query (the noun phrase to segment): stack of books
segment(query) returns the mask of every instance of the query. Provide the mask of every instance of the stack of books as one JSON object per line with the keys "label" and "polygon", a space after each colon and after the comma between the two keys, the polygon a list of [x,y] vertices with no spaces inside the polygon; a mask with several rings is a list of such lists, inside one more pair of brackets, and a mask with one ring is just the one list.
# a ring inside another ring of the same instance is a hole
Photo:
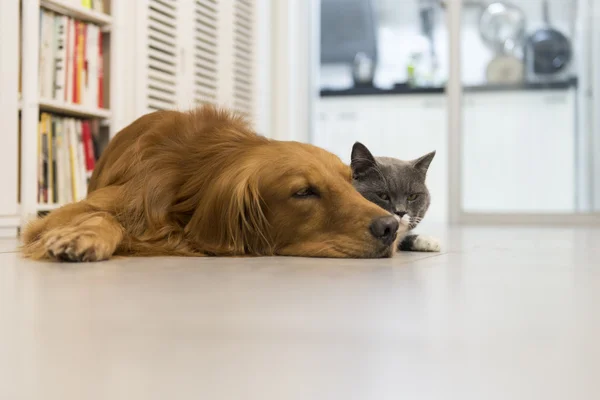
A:
{"label": "stack of books", "polygon": [[[100,108],[104,108],[103,77],[103,59],[102,36],[99,26],[74,19],[42,8],[40,14],[40,53],[39,82],[40,98],[45,99],[50,99],[68,103]],[[93,4],[88,1],[83,3]]]}
{"label": "stack of books", "polygon": [[99,132],[99,124],[97,120],[84,120],[57,116],[42,112],[38,126],[38,200],[39,204],[60,205],[85,198],[87,191],[87,186],[99,154],[98,142]]}

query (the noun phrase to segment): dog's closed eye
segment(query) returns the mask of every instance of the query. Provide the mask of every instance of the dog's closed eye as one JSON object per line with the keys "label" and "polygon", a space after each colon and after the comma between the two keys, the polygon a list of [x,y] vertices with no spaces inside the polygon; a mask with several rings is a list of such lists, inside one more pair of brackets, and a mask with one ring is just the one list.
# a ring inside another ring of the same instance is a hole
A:
{"label": "dog's closed eye", "polygon": [[300,189],[293,193],[292,197],[300,199],[312,198],[316,198],[320,197],[318,190],[316,190],[316,188],[310,186]]}

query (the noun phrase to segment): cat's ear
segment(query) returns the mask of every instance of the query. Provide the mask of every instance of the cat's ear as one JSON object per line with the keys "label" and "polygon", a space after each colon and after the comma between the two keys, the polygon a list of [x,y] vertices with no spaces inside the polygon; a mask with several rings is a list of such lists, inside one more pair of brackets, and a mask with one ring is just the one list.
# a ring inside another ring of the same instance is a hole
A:
{"label": "cat's ear", "polygon": [[366,146],[359,142],[357,142],[352,146],[351,159],[351,166],[353,177],[359,177],[365,174],[370,170],[376,166],[376,160]]}
{"label": "cat's ear", "polygon": [[423,173],[427,173],[427,171],[437,151],[433,151],[411,162],[414,168],[418,170]]}

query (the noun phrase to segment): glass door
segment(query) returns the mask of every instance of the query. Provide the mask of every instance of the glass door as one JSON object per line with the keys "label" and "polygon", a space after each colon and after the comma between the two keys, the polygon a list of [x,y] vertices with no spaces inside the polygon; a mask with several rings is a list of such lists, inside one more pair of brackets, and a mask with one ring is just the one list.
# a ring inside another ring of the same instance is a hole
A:
{"label": "glass door", "polygon": [[407,161],[417,159],[435,150],[436,152],[427,172],[427,184],[433,200],[427,214],[426,223],[446,222],[448,213],[447,144],[446,120],[447,116],[445,89],[448,65],[448,34],[442,4],[437,0],[320,0],[320,64],[318,70],[319,96],[315,101],[315,128],[311,142],[340,156],[344,161],[349,162],[354,143],[358,141],[364,144],[374,156],[387,156]]}
{"label": "glass door", "polygon": [[455,220],[462,221],[550,221],[554,218],[568,220],[573,214],[588,214],[598,210],[598,174],[597,163],[598,129],[593,110],[598,110],[595,88],[597,84],[597,35],[598,15],[596,0],[531,0],[512,3],[464,0],[447,2],[446,7],[449,19],[451,64],[450,73],[448,88],[450,107],[450,150],[451,183],[456,189],[450,199]]}

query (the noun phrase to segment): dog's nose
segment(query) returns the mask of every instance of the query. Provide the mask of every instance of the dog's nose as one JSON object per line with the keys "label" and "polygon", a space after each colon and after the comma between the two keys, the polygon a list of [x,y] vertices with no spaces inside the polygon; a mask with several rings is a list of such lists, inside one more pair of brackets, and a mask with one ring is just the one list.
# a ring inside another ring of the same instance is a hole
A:
{"label": "dog's nose", "polygon": [[395,213],[398,217],[402,218],[403,216],[407,214],[407,212],[403,211],[395,211]]}
{"label": "dog's nose", "polygon": [[395,239],[399,227],[399,223],[395,217],[391,216],[387,216],[383,217],[380,217],[373,220],[370,226],[370,230],[373,236],[379,240],[386,245],[391,245]]}

